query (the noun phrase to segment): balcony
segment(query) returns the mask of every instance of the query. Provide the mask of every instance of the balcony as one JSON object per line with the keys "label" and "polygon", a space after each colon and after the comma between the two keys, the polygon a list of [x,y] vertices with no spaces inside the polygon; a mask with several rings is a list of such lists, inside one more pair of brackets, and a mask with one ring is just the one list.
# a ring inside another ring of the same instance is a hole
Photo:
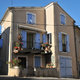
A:
{"label": "balcony", "polygon": [[46,54],[51,53],[51,45],[50,45],[47,43],[42,44],[37,42],[33,42],[27,41],[27,45],[26,48],[23,48],[21,44],[22,43],[16,42],[16,46],[14,48],[14,53],[36,53],[39,54],[37,53],[42,54]]}
{"label": "balcony", "polygon": [[[40,38],[40,34],[39,33],[28,33],[28,32],[27,33],[25,31],[23,31],[24,34],[23,37],[20,34],[18,35],[18,41],[15,42],[14,50],[13,51],[14,53],[20,53],[21,51],[22,53],[43,53],[44,54],[44,53],[50,53],[51,51],[50,51],[51,46],[49,44],[46,44],[46,43],[42,44],[40,43],[41,38]],[[46,45],[44,46],[44,45]],[[44,38],[45,39],[45,38]],[[45,40],[44,41],[45,41]]]}
{"label": "balcony", "polygon": [[23,48],[23,43],[19,42],[14,43],[16,44],[14,48],[14,51],[12,52],[16,53],[20,53],[18,52],[23,53],[40,53],[41,51],[40,47],[41,49],[41,44],[37,42],[35,42],[27,41],[26,46],[26,48]]}

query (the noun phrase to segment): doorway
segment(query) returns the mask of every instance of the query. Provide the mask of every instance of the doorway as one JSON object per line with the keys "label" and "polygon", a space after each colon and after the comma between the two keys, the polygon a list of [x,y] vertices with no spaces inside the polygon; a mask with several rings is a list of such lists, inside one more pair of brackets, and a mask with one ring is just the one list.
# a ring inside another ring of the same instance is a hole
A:
{"label": "doorway", "polygon": [[23,68],[27,68],[27,61],[26,57],[19,57],[17,58],[21,60],[21,62],[19,64],[20,67]]}

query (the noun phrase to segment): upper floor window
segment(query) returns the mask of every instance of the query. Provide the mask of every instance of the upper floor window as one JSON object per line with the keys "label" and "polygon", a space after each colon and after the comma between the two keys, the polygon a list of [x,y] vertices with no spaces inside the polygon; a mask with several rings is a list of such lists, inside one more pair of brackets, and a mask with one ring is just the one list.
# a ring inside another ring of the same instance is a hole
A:
{"label": "upper floor window", "polygon": [[66,22],[66,18],[64,14],[60,14],[60,22],[61,24],[65,24]]}
{"label": "upper floor window", "polygon": [[36,15],[32,13],[27,13],[27,23],[30,24],[35,24],[36,22]]}
{"label": "upper floor window", "polygon": [[47,42],[50,44],[52,44],[52,35],[53,34],[49,33],[47,35]]}
{"label": "upper floor window", "polygon": [[60,31],[59,36],[59,51],[66,52],[70,52],[69,39],[69,35],[64,33],[61,33]]}
{"label": "upper floor window", "polygon": [[67,44],[66,37],[68,35],[62,34],[62,42],[63,52],[64,52],[68,51],[66,49]]}

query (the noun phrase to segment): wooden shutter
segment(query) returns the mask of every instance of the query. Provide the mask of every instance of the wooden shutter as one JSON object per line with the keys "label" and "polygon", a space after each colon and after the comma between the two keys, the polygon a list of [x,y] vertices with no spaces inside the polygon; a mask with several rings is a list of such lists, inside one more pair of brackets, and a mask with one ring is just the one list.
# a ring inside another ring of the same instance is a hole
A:
{"label": "wooden shutter", "polygon": [[41,65],[41,57],[39,56],[35,56],[35,67],[40,67]]}
{"label": "wooden shutter", "polygon": [[28,13],[27,16],[27,22],[30,24],[32,24],[32,14]]}
{"label": "wooden shutter", "polygon": [[36,17],[33,13],[32,18],[32,23],[35,24],[36,22]]}
{"label": "wooden shutter", "polygon": [[35,47],[36,49],[40,49],[40,33],[36,33],[35,38]]}
{"label": "wooden shutter", "polygon": [[43,39],[43,43],[46,43],[47,41],[47,35],[45,34],[44,33],[42,37]]}
{"label": "wooden shutter", "polygon": [[21,47],[26,48],[27,48],[27,32],[23,30],[22,29],[21,35],[22,33],[22,38],[23,46]]}
{"label": "wooden shutter", "polygon": [[60,31],[59,36],[59,51],[62,51],[63,50],[62,45],[62,33]]}
{"label": "wooden shutter", "polygon": [[53,34],[49,33],[49,44],[52,44],[52,35]]}
{"label": "wooden shutter", "polygon": [[3,46],[3,39],[0,39],[0,48],[4,47]]}
{"label": "wooden shutter", "polygon": [[67,43],[66,44],[66,48],[67,52],[70,52],[69,40],[69,35],[67,35],[66,38]]}

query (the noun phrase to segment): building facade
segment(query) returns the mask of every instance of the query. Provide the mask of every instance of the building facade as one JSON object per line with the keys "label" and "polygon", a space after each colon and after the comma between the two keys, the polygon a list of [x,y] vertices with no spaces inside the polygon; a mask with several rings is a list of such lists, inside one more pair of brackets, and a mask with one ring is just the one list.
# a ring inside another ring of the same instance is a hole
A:
{"label": "building facade", "polygon": [[80,28],[77,26],[76,25],[74,29],[75,31],[75,40],[76,44],[75,42],[76,46],[76,54],[77,60],[78,70],[78,74],[80,77],[80,36],[79,38],[80,34]]}
{"label": "building facade", "polygon": [[[55,74],[51,75],[51,76],[55,76],[54,75],[58,77],[77,77],[77,70],[75,48],[74,31],[74,20],[60,7],[57,3],[53,3],[53,2],[48,5],[44,7],[12,7],[8,8],[8,9],[3,17],[2,22],[1,20],[2,31],[5,35],[5,31],[8,29],[9,30],[8,36],[9,41],[7,47],[8,47],[6,55],[8,56],[6,60],[5,61],[10,61],[14,58],[17,58],[21,60],[22,61],[18,64],[20,65],[22,69],[21,68],[22,75],[35,75],[34,71],[36,73],[39,67],[40,71],[41,71],[43,67],[43,70],[54,69],[53,72]],[[6,63],[7,68],[4,69],[4,72],[9,75],[11,75],[11,71],[10,65],[7,65]],[[4,52],[0,53],[4,56],[5,56],[5,51],[2,47],[2,51]],[[47,73],[45,70],[45,74],[48,76],[46,73]],[[3,67],[5,64],[4,62]],[[42,71],[41,74],[43,74]],[[6,42],[5,40],[4,42]],[[3,61],[3,58],[2,59]]]}
{"label": "building facade", "polygon": [[[53,54],[52,54],[55,58],[54,62],[55,64],[55,68],[56,66],[58,73],[59,71],[59,76],[66,77],[72,75],[76,75],[77,77],[77,69],[76,62],[75,47],[74,32],[74,28],[73,24],[74,26],[74,21],[61,7],[56,3],[52,3],[45,7],[46,11],[46,28],[47,32],[52,33],[52,50]],[[75,67],[75,71],[74,69]]]}

